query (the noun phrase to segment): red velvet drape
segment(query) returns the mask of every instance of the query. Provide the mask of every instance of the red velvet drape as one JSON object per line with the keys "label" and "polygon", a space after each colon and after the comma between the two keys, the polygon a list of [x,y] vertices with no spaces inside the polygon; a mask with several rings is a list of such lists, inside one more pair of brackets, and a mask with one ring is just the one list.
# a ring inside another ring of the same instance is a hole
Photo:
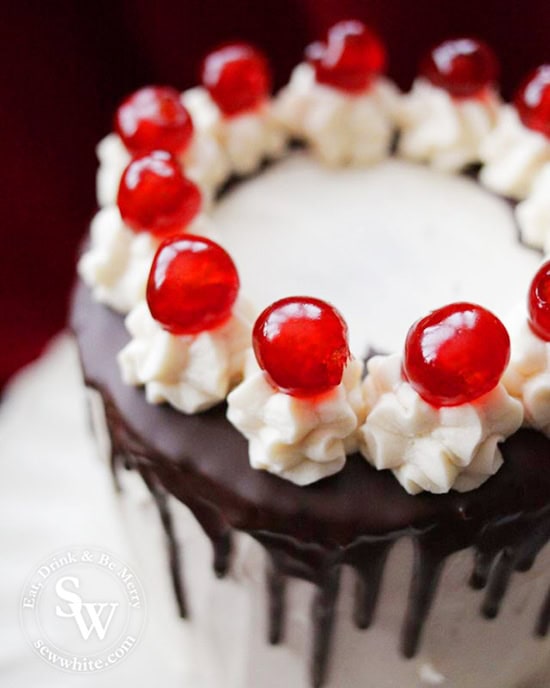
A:
{"label": "red velvet drape", "polygon": [[1,259],[0,302],[2,333],[0,340],[0,386],[16,368],[38,355],[48,337],[63,326],[74,269],[74,254],[94,209],[95,142],[109,130],[113,109],[124,94],[145,83],[167,83],[183,89],[195,83],[199,58],[214,44],[233,38],[252,40],[265,50],[272,60],[277,86],[284,82],[307,42],[321,35],[335,19],[357,16],[373,24],[389,44],[390,74],[403,86],[409,85],[421,53],[432,43],[450,35],[475,34],[489,40],[503,61],[503,91],[508,97],[524,73],[539,62],[550,61],[550,3],[546,0],[381,0],[92,0],[54,0],[50,2],[20,0],[4,4],[0,14],[0,135],[1,139],[0,184],[2,214],[0,218]]}

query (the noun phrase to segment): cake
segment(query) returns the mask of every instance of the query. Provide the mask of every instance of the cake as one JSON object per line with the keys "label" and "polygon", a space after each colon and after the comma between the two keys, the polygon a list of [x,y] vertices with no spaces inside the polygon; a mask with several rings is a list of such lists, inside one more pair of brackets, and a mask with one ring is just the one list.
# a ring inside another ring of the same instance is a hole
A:
{"label": "cake", "polygon": [[[497,61],[488,45],[468,38],[444,42],[429,53],[410,94],[403,94],[383,75],[384,47],[373,31],[353,20],[332,26],[325,41],[312,44],[284,90],[271,99],[266,58],[248,44],[228,44],[208,55],[202,68],[202,86],[180,94],[153,86],[130,96],[117,111],[116,130],[99,145],[98,210],[82,260],[71,314],[97,430],[134,523],[131,530],[148,557],[168,546],[167,577],[150,583],[150,594],[172,587],[205,686],[388,688],[445,685],[455,688],[544,688],[550,681],[548,572],[550,568],[550,495],[548,426],[525,414],[524,381],[532,358],[515,356],[514,343],[526,326],[546,355],[547,271],[538,268],[550,226],[526,229],[519,206],[540,200],[550,154],[547,67],[530,76],[513,106],[502,104],[496,87]],[[512,336],[511,365],[507,368],[510,340],[501,321],[530,292],[540,294],[540,309],[522,310]],[[545,386],[536,396],[537,408],[550,409]],[[519,158],[525,174],[518,184],[517,162]]]}

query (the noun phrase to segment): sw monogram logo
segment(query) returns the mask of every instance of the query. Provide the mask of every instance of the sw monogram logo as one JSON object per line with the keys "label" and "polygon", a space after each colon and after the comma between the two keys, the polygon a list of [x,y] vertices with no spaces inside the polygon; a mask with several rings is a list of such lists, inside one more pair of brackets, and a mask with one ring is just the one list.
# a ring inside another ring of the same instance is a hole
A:
{"label": "sw monogram logo", "polygon": [[67,603],[64,608],[60,605],[56,605],[55,611],[57,616],[63,618],[74,618],[83,640],[88,640],[94,631],[100,640],[104,640],[116,610],[119,606],[119,602],[84,602],[78,593],[68,588],[69,584],[78,590],[80,586],[80,580],[74,576],[64,576],[59,579],[55,586],[55,591],[58,597]]}

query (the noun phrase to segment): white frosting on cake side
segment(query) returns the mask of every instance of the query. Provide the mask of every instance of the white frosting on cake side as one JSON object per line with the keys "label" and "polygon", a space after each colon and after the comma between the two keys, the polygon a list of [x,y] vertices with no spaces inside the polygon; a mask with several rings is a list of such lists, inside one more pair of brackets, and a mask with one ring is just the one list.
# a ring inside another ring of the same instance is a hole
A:
{"label": "white frosting on cake side", "polygon": [[[14,601],[20,597],[22,580],[40,551],[53,551],[72,541],[96,542],[128,561],[146,589],[147,628],[133,657],[91,681],[96,686],[111,688],[136,683],[136,676],[147,683],[198,688],[310,688],[308,665],[311,649],[311,604],[319,589],[308,581],[288,576],[285,592],[287,608],[284,641],[276,646],[266,643],[265,632],[269,622],[265,572],[270,563],[262,546],[247,533],[234,531],[231,568],[222,582],[212,568],[212,543],[186,505],[169,495],[167,505],[183,554],[181,564],[191,622],[185,622],[175,612],[173,588],[166,552],[166,537],[155,503],[137,471],[120,470],[121,492],[113,499],[110,478],[98,461],[82,401],[82,382],[74,343],[63,337],[39,361],[14,380],[3,399],[0,428],[5,455],[2,506],[4,515],[3,570],[6,585],[0,598],[0,611],[8,642],[4,647],[3,683],[11,688],[58,687],[62,682],[55,672],[47,684],[43,663],[30,661]],[[329,671],[324,688],[365,687],[365,676],[376,688],[427,688],[425,664],[445,677],[444,688],[512,688],[550,685],[550,642],[533,636],[533,625],[547,596],[550,547],[545,545],[529,572],[513,572],[498,619],[489,622],[480,615],[481,594],[467,589],[474,552],[469,547],[447,558],[416,658],[405,660],[397,650],[409,593],[414,556],[412,543],[404,537],[389,551],[374,622],[368,631],[358,629],[351,621],[357,598],[357,578],[350,566],[342,567]],[[300,504],[297,498],[292,513],[300,519]],[[33,433],[29,433],[29,417],[33,419]]]}
{"label": "white frosting on cake side", "polygon": [[268,381],[264,372],[259,370],[247,376],[244,381],[229,394],[227,416],[230,421],[249,441],[249,455],[251,466],[256,469],[266,470],[299,485],[307,485],[340,471],[345,464],[347,454],[357,449],[357,438],[354,432],[362,420],[364,407],[360,387],[362,363],[353,358],[345,368],[341,383],[334,389],[318,397],[296,397],[277,390]]}
{"label": "white frosting on cake side", "polygon": [[[151,265],[160,240],[148,232],[135,232],[124,223],[116,206],[111,205],[101,209],[92,220],[90,231],[90,247],[81,257],[78,264],[79,275],[91,289],[95,299],[122,313],[127,313],[145,297],[145,290]],[[188,233],[213,237],[214,231],[208,218],[204,215],[198,215],[187,228]]]}
{"label": "white frosting on cake side", "polygon": [[176,408],[188,414],[196,413],[211,407],[223,400],[229,391],[243,376],[246,348],[250,343],[251,323],[249,308],[245,301],[237,301],[229,319],[217,328],[192,335],[174,335],[164,329],[153,318],[144,300],[127,315],[126,326],[133,339],[119,353],[118,360],[122,378],[127,385],[144,385],[147,401],[156,404],[166,401]]}
{"label": "white frosting on cake side", "polygon": [[289,84],[278,95],[275,107],[276,114],[292,134],[307,141],[323,162],[335,166],[349,164],[361,165],[378,162],[388,156],[395,129],[394,114],[399,96],[396,87],[388,80],[379,76],[364,93],[350,94],[316,82],[314,70],[309,64],[303,63],[294,68]]}
{"label": "white frosting on cake side", "polygon": [[534,179],[545,163],[550,162],[550,140],[540,133],[527,128],[522,124],[514,107],[510,105],[504,105],[501,109],[496,127],[484,141],[480,149],[483,166],[480,173],[480,179],[484,185],[497,193],[517,199],[523,199],[530,193]]}
{"label": "white frosting on cake side", "polygon": [[409,383],[403,380],[401,370],[401,357],[395,354],[390,356],[376,356],[368,361],[368,372],[364,385],[367,408],[367,418],[361,429],[361,454],[379,470],[390,469],[408,493],[415,494],[423,490],[439,494],[454,489],[462,492],[477,488],[499,469],[503,460],[497,444],[520,428],[523,418],[522,405],[507,393],[503,385],[499,384],[495,389],[474,402],[452,407],[436,408],[425,402]]}
{"label": "white frosting on cake side", "polygon": [[412,91],[401,98],[396,117],[400,128],[399,151],[404,157],[421,162],[427,162],[436,168],[446,171],[457,171],[472,163],[478,162],[480,158],[480,145],[494,127],[499,109],[500,101],[496,93],[489,89],[482,98],[454,98],[443,89],[435,87],[425,79],[419,78],[414,81]]}
{"label": "white frosting on cake side", "polygon": [[511,338],[511,359],[503,378],[503,382],[509,393],[521,401],[524,407],[526,424],[535,427],[550,436],[550,343],[543,340],[534,333],[528,323],[524,309],[518,309],[513,315],[510,320],[509,330]]}
{"label": "white frosting on cake side", "polygon": [[544,165],[534,179],[530,195],[516,207],[516,215],[521,232],[522,239],[531,246],[544,249],[546,253],[550,252],[550,162]]}

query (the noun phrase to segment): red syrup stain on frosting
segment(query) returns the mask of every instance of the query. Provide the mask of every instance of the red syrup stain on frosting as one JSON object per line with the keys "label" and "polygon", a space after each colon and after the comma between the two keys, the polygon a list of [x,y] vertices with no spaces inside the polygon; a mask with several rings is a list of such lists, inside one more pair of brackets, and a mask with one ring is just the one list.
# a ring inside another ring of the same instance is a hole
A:
{"label": "red syrup stain on frosting", "polygon": [[[513,573],[529,570],[550,536],[550,476],[547,470],[550,440],[537,431],[522,429],[501,444],[505,462],[500,472],[477,490],[461,494],[409,496],[387,472],[376,472],[357,456],[350,456],[343,472],[306,490],[249,467],[245,440],[226,420],[223,404],[202,415],[186,416],[170,408],[149,406],[138,390],[124,386],[117,373],[115,355],[127,338],[121,317],[92,301],[88,290],[81,284],[75,293],[72,325],[79,343],[86,383],[100,392],[104,401],[113,450],[111,466],[114,474],[123,468],[140,472],[154,498],[166,536],[171,573],[180,612],[185,612],[180,549],[169,512],[169,495],[188,506],[213,544],[213,564],[220,575],[230,567],[231,534],[235,529],[252,535],[269,553],[266,573],[269,617],[268,642],[284,642],[285,578],[292,577],[308,580],[317,587],[312,610],[311,686],[320,688],[327,679],[341,565],[352,565],[357,577],[354,619],[359,628],[376,623],[376,609],[387,553],[401,537],[410,537],[414,545],[414,561],[407,606],[404,611],[400,647],[404,657],[413,657],[421,647],[422,635],[446,560],[452,553],[472,547],[476,557],[470,584],[486,591],[479,613],[490,619],[498,615]],[[550,591],[533,623],[533,636],[546,637],[550,624]],[[303,508],[303,519],[288,517],[298,492]],[[374,507],[382,502],[387,506],[383,511]]]}

